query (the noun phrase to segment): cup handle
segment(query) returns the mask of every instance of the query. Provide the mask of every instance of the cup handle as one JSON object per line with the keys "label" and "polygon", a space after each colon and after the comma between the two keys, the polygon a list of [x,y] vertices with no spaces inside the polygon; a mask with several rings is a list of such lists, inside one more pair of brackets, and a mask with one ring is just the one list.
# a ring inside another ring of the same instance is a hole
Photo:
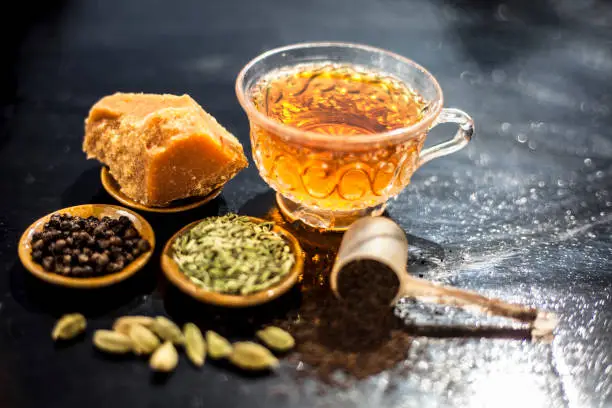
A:
{"label": "cup handle", "polygon": [[474,123],[472,119],[468,114],[461,110],[452,108],[444,108],[441,112],[432,127],[442,123],[454,123],[458,124],[458,129],[453,139],[446,141],[423,150],[420,152],[418,167],[433,159],[453,153],[465,147],[472,138],[474,131]]}

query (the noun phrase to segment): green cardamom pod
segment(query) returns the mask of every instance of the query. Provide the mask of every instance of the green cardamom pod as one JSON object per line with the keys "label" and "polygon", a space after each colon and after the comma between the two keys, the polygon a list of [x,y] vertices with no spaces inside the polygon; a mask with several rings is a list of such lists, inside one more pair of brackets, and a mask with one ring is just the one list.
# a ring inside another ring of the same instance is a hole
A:
{"label": "green cardamom pod", "polygon": [[155,371],[162,372],[169,372],[173,371],[176,367],[178,363],[178,354],[176,349],[171,341],[166,341],[153,353],[149,361],[150,368]]}
{"label": "green cardamom pod", "polygon": [[266,348],[256,343],[250,342],[238,342],[233,344],[233,351],[229,358],[230,362],[238,367],[247,370],[260,370],[269,369],[277,367],[279,363],[277,358]]}
{"label": "green cardamom pod", "polygon": [[61,340],[66,340],[71,339],[75,337],[81,333],[86,329],[86,320],[83,315],[78,313],[72,314],[67,314],[61,317],[56,323],[52,331],[51,337],[54,341]]}
{"label": "green cardamom pod", "polygon": [[117,331],[126,335],[130,335],[129,334],[130,325],[134,324],[138,324],[146,328],[150,329],[153,325],[155,320],[151,317],[147,316],[124,316],[119,318],[114,322],[113,326],[113,330]]}
{"label": "green cardamom pod", "polygon": [[269,326],[264,329],[256,332],[256,336],[267,346],[272,349],[276,351],[283,352],[287,351],[291,349],[295,346],[295,341],[293,337],[286,331],[280,328],[273,326]]}
{"label": "green cardamom pod", "polygon": [[215,359],[219,359],[228,357],[232,352],[232,346],[228,340],[213,331],[210,330],[206,332],[206,341],[208,348],[208,354],[211,358]]}
{"label": "green cardamom pod", "polygon": [[118,354],[124,354],[133,350],[133,342],[127,335],[111,330],[98,330],[94,333],[93,340],[93,344],[99,349],[106,352]]}
{"label": "green cardamom pod", "polygon": [[206,355],[206,343],[200,330],[194,323],[186,323],[184,326],[184,330],[185,348],[186,354],[189,359],[196,367],[200,367],[204,364]]}
{"label": "green cardamom pod", "polygon": [[182,332],[180,328],[173,322],[167,318],[163,316],[157,316],[151,328],[159,337],[166,341],[170,341],[178,345],[183,344],[184,340]]}
{"label": "green cardamom pod", "polygon": [[139,324],[133,323],[129,325],[129,336],[133,343],[133,349],[136,354],[141,355],[146,354],[150,354],[156,350],[160,346],[160,342],[157,336],[150,330]]}

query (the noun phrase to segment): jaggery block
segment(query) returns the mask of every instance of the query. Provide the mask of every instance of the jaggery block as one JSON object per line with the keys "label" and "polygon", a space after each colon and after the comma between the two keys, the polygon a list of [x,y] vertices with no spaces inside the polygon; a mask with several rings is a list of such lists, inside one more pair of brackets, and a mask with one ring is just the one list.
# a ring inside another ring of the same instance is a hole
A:
{"label": "jaggery block", "polygon": [[178,96],[172,95],[117,93],[103,98],[92,107],[85,122],[85,134],[83,149],[87,156],[98,160],[109,167],[110,172],[120,186],[123,193],[134,200],[148,206],[164,206],[177,199],[205,195],[224,184],[248,165],[241,143],[187,95]]}

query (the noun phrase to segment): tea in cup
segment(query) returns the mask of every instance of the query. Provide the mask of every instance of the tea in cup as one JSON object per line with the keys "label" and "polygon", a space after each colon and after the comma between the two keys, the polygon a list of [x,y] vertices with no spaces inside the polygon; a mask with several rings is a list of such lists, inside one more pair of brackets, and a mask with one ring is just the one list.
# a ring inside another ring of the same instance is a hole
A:
{"label": "tea in cup", "polygon": [[[409,184],[411,176],[418,167],[431,159],[457,151],[467,144],[473,133],[473,122],[467,114],[457,109],[444,109],[442,92],[435,78],[423,68],[410,60],[390,52],[367,46],[342,43],[306,43],[271,50],[252,60],[239,74],[236,85],[237,95],[250,120],[252,148],[255,162],[263,178],[277,193],[277,202],[285,217],[325,230],[345,230],[354,220],[367,215],[381,215],[388,199],[397,195]],[[453,139],[427,149],[422,149],[429,128],[444,122],[458,123],[459,129]]]}

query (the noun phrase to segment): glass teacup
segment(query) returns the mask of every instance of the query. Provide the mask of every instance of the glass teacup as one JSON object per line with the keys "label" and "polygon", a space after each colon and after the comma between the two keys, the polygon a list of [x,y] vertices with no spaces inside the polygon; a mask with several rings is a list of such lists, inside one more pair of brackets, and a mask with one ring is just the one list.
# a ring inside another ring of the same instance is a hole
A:
{"label": "glass teacup", "polygon": [[[277,193],[277,202],[285,217],[324,230],[344,230],[359,217],[381,215],[388,199],[397,195],[409,184],[411,176],[417,168],[431,159],[452,153],[464,147],[472,137],[474,127],[472,119],[464,112],[456,109],[443,109],[443,96],[440,86],[432,75],[413,61],[393,53],[368,46],[344,43],[305,43],[274,49],[258,56],[246,65],[237,77],[236,88],[237,96],[250,121],[253,156],[262,177]],[[455,122],[459,128],[452,140],[422,150],[428,130],[438,123]]]}

